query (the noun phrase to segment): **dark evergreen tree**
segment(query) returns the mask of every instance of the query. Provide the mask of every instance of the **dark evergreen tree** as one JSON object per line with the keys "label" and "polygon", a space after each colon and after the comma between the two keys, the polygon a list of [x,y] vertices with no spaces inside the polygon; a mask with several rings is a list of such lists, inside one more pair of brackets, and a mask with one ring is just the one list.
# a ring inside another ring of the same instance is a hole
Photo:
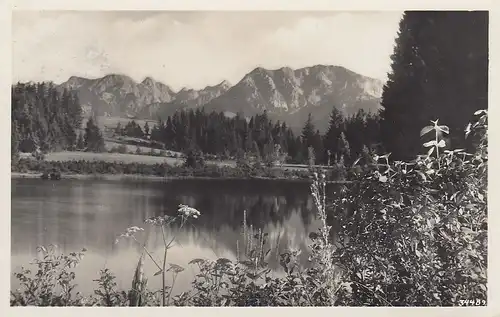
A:
{"label": "dark evergreen tree", "polygon": [[195,168],[199,168],[205,166],[205,164],[202,152],[197,149],[193,148],[192,148],[188,150],[186,154],[186,158],[184,164],[185,167]]}
{"label": "dark evergreen tree", "polygon": [[105,151],[104,139],[98,126],[95,122],[95,118],[90,117],[87,122],[85,130],[84,141],[84,146],[86,151],[93,152],[101,152]]}
{"label": "dark evergreen tree", "polygon": [[316,130],[314,125],[312,122],[312,118],[310,113],[306,122],[302,130],[302,140],[306,148],[307,147],[312,146],[314,135]]}
{"label": "dark evergreen tree", "polygon": [[320,133],[318,129],[312,139],[312,145],[311,145],[314,150],[315,154],[315,160],[316,164],[324,164],[326,163],[324,159],[325,156],[324,153],[325,152],[323,142],[323,138]]}
{"label": "dark evergreen tree", "polygon": [[402,18],[392,60],[392,70],[384,87],[382,99],[383,110],[381,116],[381,137],[384,146],[393,159],[408,160],[413,158],[422,151],[422,141],[418,132],[432,120],[439,119],[439,122],[450,127],[451,147],[456,148],[466,146],[463,130],[473,113],[479,109],[487,109],[488,73],[488,11],[407,11]]}
{"label": "dark evergreen tree", "polygon": [[324,138],[324,144],[325,150],[329,150],[331,154],[332,153],[336,153],[339,151],[337,147],[338,145],[338,140],[342,132],[345,132],[345,121],[343,116],[338,109],[334,107],[330,116],[329,126]]}
{"label": "dark evergreen tree", "polygon": [[120,135],[124,134],[123,133],[123,130],[122,126],[120,122],[118,122],[117,127],[115,129],[115,134]]}
{"label": "dark evergreen tree", "polygon": [[314,125],[312,122],[312,118],[311,114],[309,114],[304,126],[302,130],[301,139],[302,137],[302,149],[304,152],[304,156],[308,158],[309,148],[309,147],[313,147],[314,149],[314,138],[315,132],[316,130]]}

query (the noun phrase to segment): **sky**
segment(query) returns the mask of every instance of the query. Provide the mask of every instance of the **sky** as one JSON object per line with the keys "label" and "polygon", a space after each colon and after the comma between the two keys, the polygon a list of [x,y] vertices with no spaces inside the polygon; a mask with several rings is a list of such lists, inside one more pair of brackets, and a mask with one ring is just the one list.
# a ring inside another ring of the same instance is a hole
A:
{"label": "sky", "polygon": [[287,11],[278,12],[178,11],[97,11],[93,12],[73,11],[14,11],[12,18],[12,61],[13,81],[53,81],[60,84],[72,76],[95,78],[114,73],[127,75],[139,82],[149,76],[170,86],[176,91],[184,87],[198,89],[227,80],[234,85],[247,73],[258,66],[270,69],[275,69],[286,66],[296,68],[318,65],[340,65],[364,75],[385,80],[390,68],[390,59],[402,12],[342,12],[334,11],[307,12]]}

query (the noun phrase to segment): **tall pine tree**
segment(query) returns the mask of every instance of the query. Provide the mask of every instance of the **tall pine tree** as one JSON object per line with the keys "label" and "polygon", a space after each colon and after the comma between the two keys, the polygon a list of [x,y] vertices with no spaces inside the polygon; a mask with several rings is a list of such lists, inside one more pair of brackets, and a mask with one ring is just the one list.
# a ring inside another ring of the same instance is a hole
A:
{"label": "tall pine tree", "polygon": [[104,141],[103,137],[99,128],[95,122],[95,119],[91,117],[87,122],[85,130],[84,141],[85,150],[91,152],[103,152],[105,149]]}
{"label": "tall pine tree", "polygon": [[439,122],[450,127],[452,147],[464,147],[465,143],[463,130],[474,112],[479,109],[487,109],[488,71],[488,12],[474,11],[410,11],[404,13],[392,58],[392,71],[383,90],[382,101],[383,110],[381,114],[381,138],[386,151],[392,153],[392,159],[410,160],[422,151],[422,141],[419,134],[420,130],[432,120],[439,119]]}
{"label": "tall pine tree", "polygon": [[337,153],[339,151],[338,147],[338,140],[341,133],[346,131],[345,130],[344,117],[338,109],[334,107],[330,116],[329,126],[324,138],[324,144],[325,150],[329,150],[331,154]]}
{"label": "tall pine tree", "polygon": [[308,157],[309,151],[309,147],[313,147],[315,131],[316,131],[315,127],[312,121],[312,117],[311,114],[309,114],[306,122],[302,130],[301,139],[302,137],[302,148],[304,157]]}

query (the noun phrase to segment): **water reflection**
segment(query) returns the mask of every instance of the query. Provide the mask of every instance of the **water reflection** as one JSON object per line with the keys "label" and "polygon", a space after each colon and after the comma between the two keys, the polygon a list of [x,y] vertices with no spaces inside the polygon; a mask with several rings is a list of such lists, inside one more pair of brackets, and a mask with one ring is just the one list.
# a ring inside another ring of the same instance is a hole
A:
{"label": "water reflection", "polygon": [[[223,256],[232,259],[236,259],[237,241],[241,239],[241,227],[245,210],[247,217],[247,223],[268,233],[271,247],[276,248],[271,255],[270,266],[279,269],[276,254],[288,248],[306,249],[308,233],[317,228],[318,224],[314,217],[313,204],[308,191],[308,184],[302,183],[270,181],[230,181],[226,180],[206,181],[195,180],[160,183],[154,182],[119,182],[71,180],[63,180],[59,182],[49,182],[36,179],[12,179],[12,240],[11,244],[12,258],[12,268],[16,270],[36,256],[36,247],[40,245],[56,244],[65,252],[78,251],[84,247],[89,250],[77,272],[79,289],[86,293],[91,290],[101,268],[108,267],[117,275],[119,286],[128,287],[139,255],[139,249],[131,242],[124,241],[114,245],[115,238],[129,226],[146,226],[142,223],[147,217],[175,213],[180,203],[189,205],[201,211],[202,215],[192,225],[168,233],[177,237],[177,245],[169,251],[169,262],[188,267],[187,263],[194,258],[214,258]],[[153,228],[143,233],[142,239],[148,238],[148,246],[156,256],[162,254],[163,241],[159,232]],[[187,288],[192,277],[189,268],[178,280],[178,291]],[[153,262],[147,261],[146,270],[151,274],[156,272]],[[151,278],[149,282],[156,286],[160,285],[158,279]],[[308,253],[303,252],[305,261]]]}

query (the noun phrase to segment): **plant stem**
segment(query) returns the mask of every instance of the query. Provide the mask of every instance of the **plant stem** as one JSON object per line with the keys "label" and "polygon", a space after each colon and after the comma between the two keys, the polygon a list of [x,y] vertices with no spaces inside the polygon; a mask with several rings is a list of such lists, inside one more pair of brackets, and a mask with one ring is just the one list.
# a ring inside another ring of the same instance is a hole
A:
{"label": "plant stem", "polygon": [[173,276],[172,286],[169,291],[167,304],[171,303],[170,302],[171,294],[173,290],[175,284],[177,273],[174,273]]}
{"label": "plant stem", "polygon": [[[154,263],[158,268],[159,269],[161,270],[162,269],[159,265],[155,260],[151,254],[148,250],[145,245],[142,245],[142,247],[144,250],[148,255]],[[134,236],[133,239],[139,244],[140,246],[140,244]]]}
{"label": "plant stem", "polygon": [[166,302],[165,289],[166,285],[165,276],[166,263],[167,253],[167,247],[165,233],[164,226],[161,226],[162,231],[162,235],[164,243],[164,255],[162,269],[162,306],[165,306]]}

